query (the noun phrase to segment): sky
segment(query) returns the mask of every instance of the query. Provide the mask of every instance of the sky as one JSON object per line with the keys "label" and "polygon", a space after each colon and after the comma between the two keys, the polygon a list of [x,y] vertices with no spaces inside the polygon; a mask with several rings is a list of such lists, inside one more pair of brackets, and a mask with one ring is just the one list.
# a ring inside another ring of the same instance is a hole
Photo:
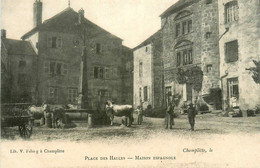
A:
{"label": "sky", "polygon": [[[158,30],[160,29],[161,24],[160,15],[169,7],[178,0],[70,0],[71,6],[76,12],[82,7],[85,11],[85,17],[111,33],[123,39],[123,44],[131,48],[135,47],[146,39]],[[20,39],[21,36],[33,28],[33,4],[35,0],[1,0],[1,29],[6,29],[7,33],[7,38],[16,39]],[[43,3],[43,21],[55,15],[68,7],[68,0],[41,0]]]}

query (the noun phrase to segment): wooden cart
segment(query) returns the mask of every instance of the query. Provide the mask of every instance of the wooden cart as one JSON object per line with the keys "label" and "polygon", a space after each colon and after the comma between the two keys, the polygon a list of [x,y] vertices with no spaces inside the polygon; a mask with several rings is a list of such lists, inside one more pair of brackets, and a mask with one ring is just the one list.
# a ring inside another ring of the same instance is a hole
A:
{"label": "wooden cart", "polygon": [[28,107],[31,105],[27,103],[9,103],[7,104],[2,104],[1,107],[1,128],[3,132],[5,132],[4,128],[7,127],[13,127],[17,126],[21,137],[24,138],[30,138],[31,135],[33,130],[33,117],[29,115],[28,111]]}

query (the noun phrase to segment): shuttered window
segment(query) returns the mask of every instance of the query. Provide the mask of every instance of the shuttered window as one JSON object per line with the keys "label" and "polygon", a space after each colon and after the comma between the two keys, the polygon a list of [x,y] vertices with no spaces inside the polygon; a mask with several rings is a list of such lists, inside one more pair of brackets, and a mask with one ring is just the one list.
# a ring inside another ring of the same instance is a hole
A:
{"label": "shuttered window", "polygon": [[144,88],[144,101],[148,101],[148,87],[146,85]]}
{"label": "shuttered window", "polygon": [[68,65],[67,64],[63,64],[63,75],[69,74],[68,73]]}
{"label": "shuttered window", "polygon": [[56,63],[54,62],[50,62],[50,72],[51,74],[55,74],[55,67]]}
{"label": "shuttered window", "polygon": [[227,63],[232,62],[234,62],[238,60],[238,41],[236,40],[234,41],[232,41],[225,44],[225,60]]}
{"label": "shuttered window", "polygon": [[48,36],[47,39],[47,47],[50,48],[61,48],[62,46],[62,38],[59,36]]}
{"label": "shuttered window", "polygon": [[57,63],[56,70],[56,74],[61,75],[62,69],[62,64],[61,63]]}

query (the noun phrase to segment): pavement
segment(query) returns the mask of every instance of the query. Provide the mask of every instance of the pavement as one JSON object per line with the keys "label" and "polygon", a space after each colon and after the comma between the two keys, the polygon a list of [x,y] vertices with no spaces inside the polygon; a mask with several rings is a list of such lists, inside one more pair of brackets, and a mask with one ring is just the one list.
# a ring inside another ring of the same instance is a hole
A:
{"label": "pavement", "polygon": [[[131,127],[126,127],[121,124],[121,118],[116,116],[115,121],[113,126],[97,126],[93,128],[88,128],[85,121],[78,122],[74,122],[70,128],[62,129],[58,129],[46,128],[43,126],[39,127],[34,127],[32,137],[31,135],[30,141],[37,140],[45,141],[60,140],[66,140],[79,142],[82,141],[93,141],[102,139],[119,140],[124,141],[124,139],[134,139],[132,140],[150,138],[154,136],[165,136],[172,135],[182,137],[186,135],[191,135],[199,139],[201,136],[214,135],[223,135],[231,134],[229,135],[240,134],[246,134],[250,135],[259,134],[260,130],[260,115],[253,117],[248,117],[244,118],[240,117],[236,118],[226,117],[221,117],[214,114],[207,113],[209,114],[200,114],[196,116],[195,123],[195,131],[191,132],[189,129],[190,127],[188,122],[187,115],[181,115],[175,118],[175,124],[172,129],[165,129],[164,122],[164,118],[156,118],[144,117],[143,125],[136,125],[137,117],[138,116],[134,115],[135,121]],[[16,127],[8,127],[10,128],[5,128],[6,132],[2,137],[2,140],[15,140],[20,139],[18,131]]]}
{"label": "pavement", "polygon": [[[260,116],[244,118],[239,118],[221,117],[214,114],[203,114],[196,117],[195,131],[189,131],[189,127],[187,115],[181,115],[175,119],[175,124],[173,129],[164,129],[164,118],[154,118],[144,117],[144,121],[142,125],[137,125],[135,120],[134,124],[130,127],[126,127],[120,124],[122,118],[115,118],[115,125],[111,126],[97,126],[93,128],[88,128],[86,121],[76,122],[73,123],[71,128],[61,129],[56,129],[41,127],[34,127],[33,133],[30,139],[24,140],[20,138],[16,127],[5,128],[7,133],[2,135],[1,144],[1,158],[3,158],[2,167],[18,167],[15,163],[19,163],[19,167],[47,167],[118,167],[169,167],[220,168],[259,168],[260,148]],[[55,150],[64,151],[64,153],[46,153],[46,151]],[[100,160],[87,160],[86,158],[97,158]],[[35,154],[34,151],[43,151],[43,153]],[[9,152],[15,149],[17,153]],[[20,153],[21,148],[24,152]]]}

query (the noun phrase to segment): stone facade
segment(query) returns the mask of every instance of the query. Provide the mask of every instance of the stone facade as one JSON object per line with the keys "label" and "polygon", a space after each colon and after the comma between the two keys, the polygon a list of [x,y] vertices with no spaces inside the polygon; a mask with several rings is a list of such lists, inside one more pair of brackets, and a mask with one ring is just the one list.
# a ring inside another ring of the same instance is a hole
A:
{"label": "stone facade", "polygon": [[153,35],[138,46],[134,48],[134,107],[142,106],[145,110],[149,104],[154,108],[163,106],[164,101],[163,92],[163,75],[162,52],[162,42],[161,31],[158,31]]}
{"label": "stone facade", "polygon": [[122,51],[124,57],[122,59],[123,64],[121,72],[122,72],[122,77],[123,81],[122,86],[123,84],[122,97],[122,103],[124,103],[132,105],[133,103],[133,53],[132,49],[131,49],[127,47],[123,46]]}
{"label": "stone facade", "polygon": [[[220,73],[222,90],[223,108],[224,110],[228,108],[238,106],[242,110],[252,109],[260,105],[260,85],[255,83],[252,78],[250,72],[245,69],[255,66],[252,60],[260,61],[259,43],[260,41],[260,4],[259,0],[239,0],[235,1],[227,0],[219,0],[219,33],[222,37],[219,42],[220,52]],[[236,54],[236,58],[234,58],[230,61],[229,57]],[[228,47],[233,43],[234,44],[233,48]],[[231,14],[227,16],[227,10]],[[232,6],[234,8],[230,10]]]}
{"label": "stone facade", "polygon": [[[194,0],[190,1],[184,0],[180,0],[169,8],[161,15],[163,39],[163,51],[164,73],[166,92],[173,94],[177,94],[181,95],[182,99],[181,101],[186,101],[188,100],[193,101],[200,95],[204,96],[210,94],[210,88],[219,88],[219,59],[218,36],[218,4],[216,0],[211,1],[203,0]],[[187,70],[194,67],[200,67],[203,72],[203,77],[202,88],[200,92],[195,91],[193,85],[188,83],[184,84],[179,84],[178,79],[178,69]],[[214,109],[217,105],[212,104]]]}
{"label": "stone facade", "polygon": [[[20,40],[15,40],[6,38],[6,36],[1,36],[1,99],[2,103],[32,103],[35,98],[36,75],[36,59],[37,55],[32,46],[29,42],[27,42]],[[6,30],[1,30],[4,31]]]}
{"label": "stone facade", "polygon": [[[82,8],[78,13],[69,7],[63,11],[34,28],[23,36],[22,39],[30,41],[36,49],[38,54],[38,58],[37,62],[38,72],[37,99],[39,103],[47,102],[57,104],[78,104],[82,91],[86,94],[84,100],[87,108],[98,109],[103,109],[105,101],[110,99],[119,104],[132,104],[132,100],[126,96],[133,97],[127,93],[131,88],[131,86],[124,86],[123,83],[132,83],[130,71],[127,72],[125,68],[127,63],[130,64],[131,60],[131,50],[122,45],[122,40],[99,27],[85,18]],[[82,70],[82,59],[85,59],[84,72]],[[84,74],[82,79],[81,73]]]}

